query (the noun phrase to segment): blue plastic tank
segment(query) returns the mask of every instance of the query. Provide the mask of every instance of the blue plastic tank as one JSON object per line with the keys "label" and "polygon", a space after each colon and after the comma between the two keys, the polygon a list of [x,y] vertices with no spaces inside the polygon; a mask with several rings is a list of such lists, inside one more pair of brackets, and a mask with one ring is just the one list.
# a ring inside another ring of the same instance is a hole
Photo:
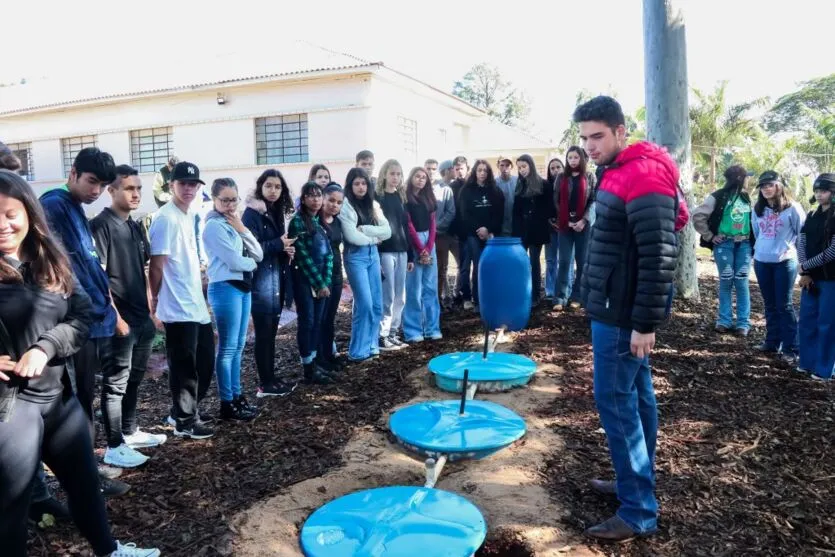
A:
{"label": "blue plastic tank", "polygon": [[306,557],[471,557],[483,542],[487,528],[483,515],[471,502],[455,494],[437,489],[417,487],[395,486],[367,490],[349,494],[334,500],[315,511],[306,521],[301,531],[300,544]]}
{"label": "blue plastic tank", "polygon": [[510,445],[522,437],[526,431],[525,421],[517,414],[504,406],[488,401],[472,400],[466,402],[464,414],[460,414],[460,403],[457,399],[419,403],[405,407],[395,412],[390,419],[390,430],[407,447],[430,456],[445,454],[455,461],[457,457],[478,459],[488,456]]}
{"label": "blue plastic tank", "polygon": [[519,238],[500,237],[488,240],[487,244],[481,255],[478,273],[479,282],[478,287],[480,313],[485,327],[492,330],[504,327],[513,332],[525,328],[529,319],[532,294],[531,268],[529,258]]}

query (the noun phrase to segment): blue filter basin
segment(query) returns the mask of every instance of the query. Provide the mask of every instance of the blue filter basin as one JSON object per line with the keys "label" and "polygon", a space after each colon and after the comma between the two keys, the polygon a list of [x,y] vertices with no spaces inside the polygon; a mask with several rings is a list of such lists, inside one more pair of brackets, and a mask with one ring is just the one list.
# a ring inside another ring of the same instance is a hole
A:
{"label": "blue filter basin", "polygon": [[523,436],[526,431],[526,424],[520,416],[508,408],[488,401],[474,400],[466,401],[464,415],[459,415],[460,401],[456,400],[426,402],[408,406],[397,411],[390,417],[390,429],[401,442],[416,449],[434,454],[450,454],[467,453],[479,458],[508,446]]}
{"label": "blue filter basin", "polygon": [[306,521],[301,532],[301,547],[306,557],[442,557],[470,557],[482,544],[486,535],[486,523],[479,509],[469,501],[453,493],[431,488],[394,486],[360,491],[336,499],[319,508]]}
{"label": "blue filter basin", "polygon": [[435,375],[438,387],[444,390],[460,393],[465,369],[469,370],[468,380],[478,384],[480,390],[493,391],[500,391],[527,384],[536,371],[536,364],[533,360],[517,354],[497,352],[489,352],[485,360],[482,352],[456,352],[435,357],[428,363],[428,369]]}

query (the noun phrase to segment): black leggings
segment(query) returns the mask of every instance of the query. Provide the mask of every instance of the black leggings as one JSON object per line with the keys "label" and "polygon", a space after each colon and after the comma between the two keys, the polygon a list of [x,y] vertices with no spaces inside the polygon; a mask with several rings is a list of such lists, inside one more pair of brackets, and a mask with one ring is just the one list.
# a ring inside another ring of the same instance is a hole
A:
{"label": "black leggings", "polygon": [[254,355],[259,378],[260,387],[265,388],[274,384],[276,380],[274,367],[276,338],[280,319],[280,313],[276,315],[268,313],[252,313],[255,336]]}
{"label": "black leggings", "polygon": [[330,288],[331,294],[327,302],[324,316],[321,327],[321,343],[318,349],[318,357],[328,360],[333,359],[335,355],[333,346],[335,335],[335,320],[342,295],[343,281],[341,275],[338,281],[333,281]]}
{"label": "black leggings", "polygon": [[100,488],[97,467],[88,428],[89,422],[76,397],[64,395],[48,403],[38,404],[17,398],[10,422],[0,423],[0,546],[2,554],[10,557],[25,556],[27,552],[27,521],[32,489],[32,482],[41,458],[55,474],[67,495],[73,520],[82,534],[90,543],[97,555],[107,555],[116,550],[116,544],[111,534],[104,501]]}

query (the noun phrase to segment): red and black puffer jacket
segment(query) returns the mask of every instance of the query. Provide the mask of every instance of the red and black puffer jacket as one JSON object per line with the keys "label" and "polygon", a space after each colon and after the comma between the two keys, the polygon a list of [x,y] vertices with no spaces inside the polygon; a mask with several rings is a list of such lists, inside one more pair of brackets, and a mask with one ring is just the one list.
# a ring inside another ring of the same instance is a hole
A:
{"label": "red and black puffer jacket", "polygon": [[596,220],[591,230],[581,289],[587,313],[591,319],[645,333],[652,332],[667,316],[677,257],[677,219],[680,213],[680,196],[678,192],[679,171],[674,161],[663,148],[648,142],[639,142],[624,149],[604,172],[596,193]]}

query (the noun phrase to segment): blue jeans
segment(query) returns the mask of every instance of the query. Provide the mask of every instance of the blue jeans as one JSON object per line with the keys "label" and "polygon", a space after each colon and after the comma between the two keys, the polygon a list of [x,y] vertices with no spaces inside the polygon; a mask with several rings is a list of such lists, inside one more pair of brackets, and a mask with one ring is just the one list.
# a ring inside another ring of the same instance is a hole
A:
{"label": "blue jeans", "polygon": [[215,365],[215,369],[220,400],[224,402],[231,401],[241,395],[241,358],[245,346],[251,306],[251,293],[243,292],[226,281],[209,283],[207,293],[217,325],[218,343]]}
{"label": "blue jeans", "polygon": [[548,298],[553,298],[555,294],[557,278],[558,258],[558,235],[555,231],[551,231],[550,236],[550,243],[545,246],[545,258],[546,262],[545,281],[545,296]]}
{"label": "blue jeans", "polygon": [[821,280],[814,283],[818,293],[814,294],[803,288],[801,295],[799,330],[799,367],[825,379],[831,379],[835,370],[835,280]]}
{"label": "blue jeans", "polygon": [[376,246],[354,246],[346,245],[343,260],[347,276],[353,296],[351,337],[348,350],[348,357],[353,360],[362,360],[379,353],[379,332],[383,312],[380,258]]}
{"label": "blue jeans", "polygon": [[458,276],[458,284],[463,284],[471,294],[469,296],[462,288],[463,296],[463,300],[472,300],[475,305],[479,305],[478,290],[478,268],[481,254],[486,244],[474,235],[466,238],[465,242],[461,244],[461,249],[462,253],[461,258],[462,266]]}
{"label": "blue jeans", "polygon": [[293,292],[297,315],[297,343],[302,365],[313,362],[317,354],[317,350],[321,341],[322,325],[329,298],[314,298],[310,284],[303,276],[301,272],[294,270],[293,275],[294,288]]}
{"label": "blue jeans", "polygon": [[765,343],[767,348],[789,354],[797,354],[797,320],[793,304],[792,293],[797,273],[797,260],[791,259],[776,263],[766,263],[755,260],[754,267],[765,307],[766,333]]}
{"label": "blue jeans", "polygon": [[[750,329],[750,304],[749,281],[752,253],[751,245],[747,239],[737,243],[731,239],[714,246],[714,258],[717,266],[719,277],[719,306],[716,326],[746,330]],[[733,317],[733,308],[732,293],[736,289],[737,305],[737,317],[735,323]]]}
{"label": "blue jeans", "polygon": [[[581,280],[586,256],[586,251],[589,235],[590,225],[586,225],[582,232],[576,232],[572,230],[559,232],[559,245],[558,250],[559,258],[557,287],[555,295],[555,304],[565,305],[569,298],[573,301],[579,301]],[[576,260],[576,271],[572,280],[571,273],[573,268]],[[569,285],[573,282],[573,286]]]}
{"label": "blue jeans", "polygon": [[648,357],[636,358],[630,351],[631,330],[592,320],[591,324],[594,370],[594,395],[601,422],[606,433],[610,453],[616,476],[617,493],[620,504],[617,515],[637,533],[644,534],[654,532],[657,527],[658,504],[655,495],[655,471],[654,464],[658,423],[657,408]]}
{"label": "blue jeans", "polygon": [[[437,289],[437,277],[438,269],[436,253],[434,247],[431,254],[432,263],[428,265],[422,265],[416,262],[415,267],[406,277],[406,303],[402,318],[404,337],[407,342],[421,340],[427,337],[440,337],[440,307]],[[429,232],[418,232],[418,236],[424,243],[428,241]]]}

